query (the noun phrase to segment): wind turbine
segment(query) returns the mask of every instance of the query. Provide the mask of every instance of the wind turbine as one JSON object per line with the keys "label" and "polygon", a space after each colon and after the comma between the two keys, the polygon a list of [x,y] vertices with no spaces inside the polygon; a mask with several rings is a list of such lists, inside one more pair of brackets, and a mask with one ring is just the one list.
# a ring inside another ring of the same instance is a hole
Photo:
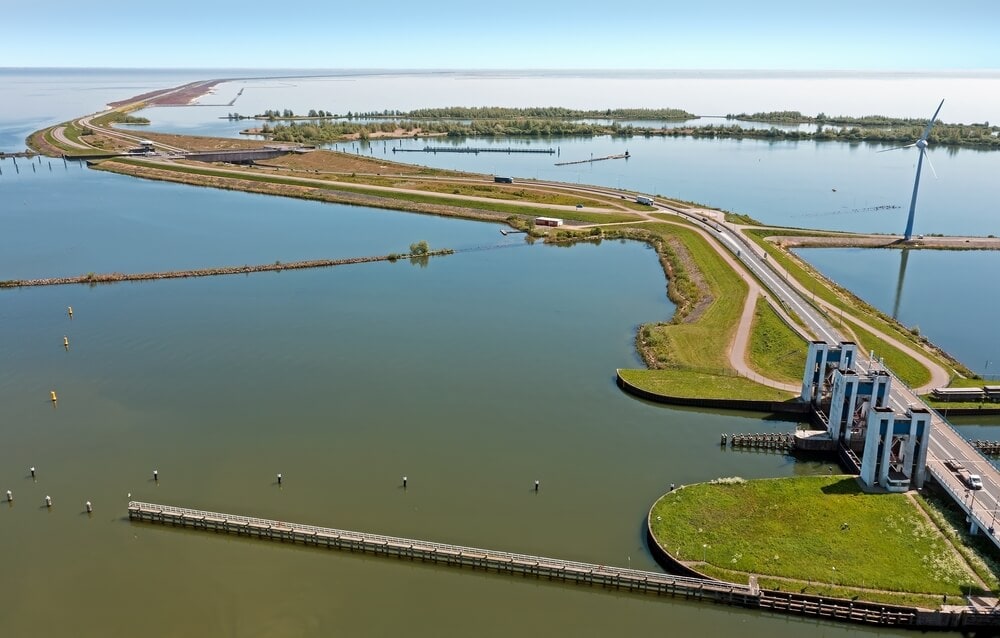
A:
{"label": "wind turbine", "polygon": [[[931,131],[933,125],[944,103],[943,98],[937,109],[925,128],[920,138],[913,143],[903,146],[886,149],[878,152],[883,152],[908,148],[916,146],[919,150],[919,154],[915,180],[913,190],[909,211],[908,218],[903,241],[908,241],[911,239],[914,220],[915,207],[920,177],[922,162],[926,154],[926,149],[928,145],[928,137]],[[936,173],[928,155],[927,159],[932,171],[936,178]]]}

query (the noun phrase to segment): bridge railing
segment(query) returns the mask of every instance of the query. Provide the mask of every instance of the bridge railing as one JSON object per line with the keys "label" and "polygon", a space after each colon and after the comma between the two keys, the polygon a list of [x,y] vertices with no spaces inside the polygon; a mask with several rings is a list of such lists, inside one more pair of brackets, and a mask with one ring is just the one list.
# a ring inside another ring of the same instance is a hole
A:
{"label": "bridge railing", "polygon": [[645,580],[698,586],[702,585],[723,586],[736,592],[749,594],[751,590],[748,585],[735,584],[620,567],[599,565],[574,561],[462,546],[376,534],[286,522],[268,519],[193,509],[130,500],[128,507],[130,511],[167,514],[173,516],[197,519],[211,518],[233,523],[266,527],[283,530],[314,533],[340,537],[356,538],[369,542],[390,544],[406,547],[418,547],[424,550],[441,551],[448,553],[481,555],[490,558],[532,564],[542,564],[575,569],[581,571],[628,578],[640,581]]}

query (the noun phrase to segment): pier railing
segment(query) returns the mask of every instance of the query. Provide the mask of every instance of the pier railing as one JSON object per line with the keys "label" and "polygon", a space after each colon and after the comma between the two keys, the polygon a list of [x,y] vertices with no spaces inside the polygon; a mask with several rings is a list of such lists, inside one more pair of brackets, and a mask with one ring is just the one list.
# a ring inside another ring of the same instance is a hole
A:
{"label": "pier railing", "polygon": [[918,610],[914,608],[761,589],[755,582],[748,585],[627,568],[610,566],[354,531],[136,501],[129,501],[128,512],[131,520],[248,537],[262,540],[296,543],[320,548],[335,549],[486,571],[634,592],[699,600],[782,613],[868,624],[934,628],[959,628],[967,626],[993,626],[999,619],[996,614],[960,613]]}
{"label": "pier railing", "polygon": [[746,606],[757,606],[759,591],[746,585],[610,566],[470,547],[245,516],[135,501],[129,501],[129,519],[215,532],[249,536],[261,539],[394,556],[400,558],[498,571],[656,594],[710,599]]}

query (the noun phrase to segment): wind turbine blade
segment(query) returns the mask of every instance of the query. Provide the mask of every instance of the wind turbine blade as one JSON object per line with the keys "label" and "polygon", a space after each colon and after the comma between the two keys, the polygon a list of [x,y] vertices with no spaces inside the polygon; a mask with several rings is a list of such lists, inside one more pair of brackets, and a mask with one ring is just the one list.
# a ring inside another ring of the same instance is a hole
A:
{"label": "wind turbine blade", "polygon": [[909,148],[915,146],[915,143],[911,143],[903,146],[899,146],[886,149],[884,149],[877,151],[878,153]]}
{"label": "wind turbine blade", "polygon": [[924,140],[926,141],[931,131],[933,125],[936,120],[939,113],[944,103],[944,99],[942,99],[937,109],[925,128],[923,133],[920,139]]}
{"label": "wind turbine blade", "polygon": [[921,149],[921,152],[927,160],[932,173],[935,179],[939,178],[938,177],[932,163],[930,158],[929,153],[927,153],[926,149]]}

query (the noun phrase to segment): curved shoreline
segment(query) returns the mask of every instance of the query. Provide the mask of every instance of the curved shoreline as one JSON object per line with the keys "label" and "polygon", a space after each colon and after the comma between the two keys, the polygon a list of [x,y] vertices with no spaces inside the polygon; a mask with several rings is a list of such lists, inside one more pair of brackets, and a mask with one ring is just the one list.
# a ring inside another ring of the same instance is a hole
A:
{"label": "curved shoreline", "polygon": [[779,414],[801,415],[809,413],[810,404],[798,401],[767,401],[763,400],[708,398],[698,397],[681,397],[666,395],[649,391],[634,385],[622,377],[621,369],[616,369],[616,383],[621,390],[628,394],[653,402],[681,406],[748,411]]}
{"label": "curved shoreline", "polygon": [[[967,615],[964,611],[957,612],[950,609],[930,609],[914,606],[839,597],[784,590],[774,590],[760,587],[754,609],[789,615],[798,615],[856,624],[899,627],[907,629],[930,630],[945,630],[966,627],[970,628],[981,626],[974,623],[976,614]],[[653,512],[661,501],[676,490],[672,489],[653,501],[646,518],[646,531],[647,547],[658,564],[669,572],[681,575],[724,583],[729,582],[704,574],[670,553],[657,539],[653,530]],[[752,588],[756,585],[755,574],[748,574]],[[686,488],[682,485],[675,489]]]}

